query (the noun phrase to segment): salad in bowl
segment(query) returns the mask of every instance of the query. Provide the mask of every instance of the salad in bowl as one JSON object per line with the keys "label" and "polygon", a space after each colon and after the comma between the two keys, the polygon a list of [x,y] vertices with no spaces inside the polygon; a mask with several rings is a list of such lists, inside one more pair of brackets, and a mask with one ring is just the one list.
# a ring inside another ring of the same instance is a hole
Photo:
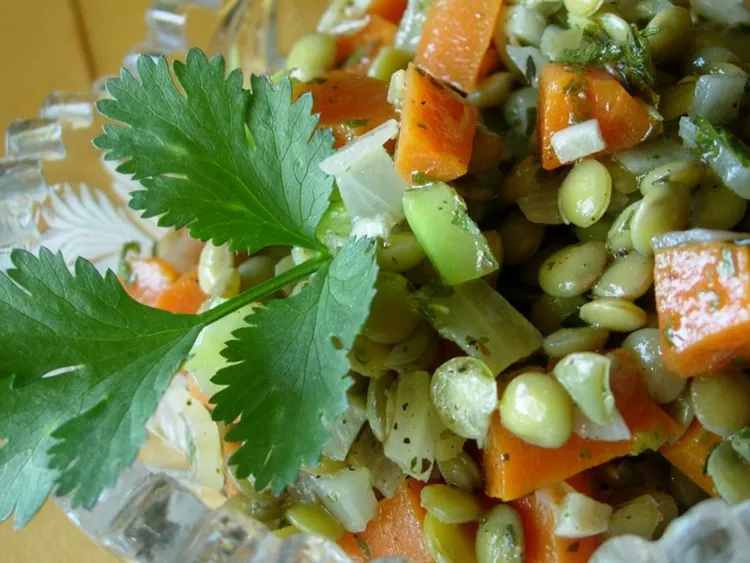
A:
{"label": "salad in bowl", "polygon": [[[212,58],[193,48],[180,61],[142,55],[134,67],[109,80],[96,109],[108,121],[94,143],[111,166],[121,193],[151,235],[127,238],[103,268],[50,236],[11,252],[0,286],[0,515],[24,526],[51,493],[73,511],[97,511],[136,467],[159,459],[199,502],[174,504],[199,529],[216,531],[224,520],[203,518],[204,504],[235,515],[241,530],[256,529],[268,554],[314,534],[325,556],[287,560],[362,561],[394,556],[418,562],[742,561],[750,536],[750,386],[750,214],[750,118],[747,93],[750,8],[740,1],[596,0],[334,0],[319,20],[317,32],[298,38],[280,71],[244,75],[236,53]],[[74,215],[65,198],[94,201],[87,188],[53,193],[45,228],[65,233],[59,218]],[[249,535],[242,535],[214,560],[254,561]],[[181,560],[125,550],[146,560]],[[122,214],[114,210],[101,221],[116,224]],[[170,529],[142,526],[158,536]]]}

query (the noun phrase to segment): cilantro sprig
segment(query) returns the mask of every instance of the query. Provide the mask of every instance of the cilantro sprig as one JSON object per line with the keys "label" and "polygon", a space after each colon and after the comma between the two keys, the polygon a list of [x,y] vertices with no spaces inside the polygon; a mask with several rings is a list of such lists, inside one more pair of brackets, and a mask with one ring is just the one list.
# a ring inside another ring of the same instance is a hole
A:
{"label": "cilantro sprig", "polygon": [[333,181],[319,170],[319,164],[332,150],[332,133],[318,130],[308,94],[293,103],[291,82],[287,79],[275,88],[266,77],[250,77],[251,91],[245,90],[239,70],[226,75],[221,57],[208,61],[200,50],[190,50],[184,63],[174,62],[175,83],[165,60],[139,59],[139,81],[125,71],[106,84],[113,99],[98,102],[100,112],[125,126],[108,125],[94,143],[106,151],[106,159],[123,159],[117,170],[133,175],[145,189],[134,194],[130,206],[166,226],[188,227],[194,237],[219,243],[229,241],[233,249],[253,252],[271,245],[294,245],[317,251],[312,259],[200,315],[178,315],[146,307],[130,298],[112,271],[103,276],[88,262],[78,258],[71,273],[63,256],[42,249],[37,257],[18,249],[11,254],[14,267],[0,277],[0,522],[14,513],[17,527],[26,524],[50,493],[72,493],[73,504],[89,507],[133,460],[146,437],[144,426],[203,328],[244,306],[270,296],[288,284],[309,277],[309,283],[297,296],[256,307],[223,353],[233,362],[214,378],[227,388],[215,395],[215,419],[230,422],[242,417],[228,437],[243,443],[234,456],[242,475],[254,475],[258,488],[270,484],[276,492],[295,479],[300,463],[315,463],[328,438],[323,424],[343,414],[349,385],[347,352],[368,314],[377,270],[371,240],[349,240],[334,258],[316,238],[315,231],[333,188]]}
{"label": "cilantro sprig", "polygon": [[627,41],[623,43],[615,43],[603,29],[586,30],[584,34],[584,44],[580,49],[567,49],[558,62],[575,65],[585,65],[597,66],[608,71],[618,77],[630,87],[640,93],[651,103],[658,103],[658,98],[654,90],[653,65],[648,44],[645,38],[652,32],[648,28],[642,31],[638,30],[637,26],[632,23]]}

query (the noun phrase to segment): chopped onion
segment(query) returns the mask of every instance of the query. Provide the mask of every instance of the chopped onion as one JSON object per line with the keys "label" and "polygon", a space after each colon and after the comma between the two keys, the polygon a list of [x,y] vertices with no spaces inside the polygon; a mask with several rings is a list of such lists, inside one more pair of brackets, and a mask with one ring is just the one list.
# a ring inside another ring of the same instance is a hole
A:
{"label": "chopped onion", "polygon": [[365,405],[360,401],[350,400],[349,406],[342,416],[332,424],[324,423],[331,435],[331,439],[322,451],[323,455],[335,461],[343,461],[346,457],[352,445],[356,439],[366,420]]}
{"label": "chopped onion", "polygon": [[555,535],[560,537],[573,538],[581,538],[600,534],[608,530],[610,517],[613,511],[612,507],[606,504],[598,502],[578,492],[568,492],[561,504],[556,518]]}
{"label": "chopped onion", "polygon": [[745,199],[750,199],[750,167],[745,166],[741,158],[734,152],[733,148],[718,140],[711,140],[708,146],[703,146],[699,141],[700,129],[698,124],[692,119],[688,117],[681,117],[679,125],[679,134],[686,146],[700,151],[702,157],[719,177],[726,186]]}
{"label": "chopped onion", "polygon": [[194,483],[201,486],[220,490],[224,485],[224,477],[221,441],[217,424],[212,420],[211,415],[203,404],[192,396],[177,379],[166,391],[149,425],[153,432],[164,439],[169,444],[186,454],[192,471]]}
{"label": "chopped onion", "polygon": [[356,217],[353,221],[352,225],[351,236],[356,237],[366,237],[374,239],[377,238],[387,239],[391,229],[395,226],[396,222],[390,214],[380,214],[373,217]]}
{"label": "chopped onion", "polygon": [[402,69],[392,73],[387,94],[387,101],[398,110],[401,110],[403,103],[404,93],[405,87],[406,71]]}
{"label": "chopped onion", "polygon": [[386,498],[392,497],[404,479],[404,474],[398,466],[384,455],[382,445],[368,426],[364,429],[351,449],[348,461],[354,465],[364,467],[369,471],[372,485]]}
{"label": "chopped onion", "polygon": [[354,220],[361,218],[375,218],[379,216],[387,216],[393,225],[404,218],[403,196],[408,186],[395,170],[392,159],[381,146],[366,155],[348,171],[337,174],[336,179],[340,194],[349,215]]}
{"label": "chopped onion", "polygon": [[287,486],[286,491],[291,501],[306,504],[317,504],[316,486],[317,480],[311,469],[304,467],[300,467],[296,483]]}
{"label": "chopped onion", "polygon": [[367,26],[371,20],[366,13],[370,0],[334,0],[322,15],[318,23],[317,28],[317,32],[333,35],[338,35],[353,34]]}
{"label": "chopped onion", "polygon": [[602,151],[606,148],[606,143],[602,136],[598,120],[592,119],[568,127],[557,132],[552,135],[551,140],[553,148],[557,156],[561,163],[565,164]]}
{"label": "chopped onion", "polygon": [[339,521],[349,532],[360,532],[364,531],[369,521],[374,518],[377,508],[377,501],[371,486],[369,471],[363,467],[347,468],[331,474],[317,476],[315,484],[316,495],[322,503]]}
{"label": "chopped onion", "polygon": [[507,46],[506,48],[508,55],[520,74],[529,79],[533,87],[538,88],[539,81],[539,77],[542,67],[550,62],[548,58],[543,55],[537,47],[529,47]]}
{"label": "chopped onion", "polygon": [[734,0],[690,0],[690,4],[692,8],[697,14],[715,22],[723,24],[734,25],[750,24],[750,11],[742,1]]}
{"label": "chopped onion", "polygon": [[690,244],[712,242],[730,242],[740,240],[746,240],[750,239],[749,233],[741,233],[703,229],[693,229],[685,231],[674,231],[655,236],[652,241],[654,251]]}
{"label": "chopped onion", "polygon": [[386,456],[400,466],[405,473],[419,480],[427,481],[431,475],[434,462],[434,455],[437,438],[438,419],[430,399],[430,375],[424,370],[402,374],[399,378],[395,387],[395,401],[396,407],[393,423],[385,443],[384,451]]}
{"label": "chopped onion", "polygon": [[383,146],[386,142],[396,137],[398,133],[398,123],[395,119],[391,119],[361,136],[358,137],[334,153],[320,164],[320,168],[328,174],[334,176],[347,171],[364,158],[365,156]]}
{"label": "chopped onion", "polygon": [[739,108],[747,80],[745,76],[737,74],[709,74],[701,76],[697,81],[690,112],[691,116],[703,117],[713,124],[721,125],[727,123],[739,115]]}
{"label": "chopped onion", "polygon": [[608,442],[624,441],[630,439],[632,435],[625,421],[619,411],[615,409],[610,420],[607,424],[603,425],[598,424],[589,419],[577,408],[574,411],[574,433],[580,437],[585,439]]}
{"label": "chopped onion", "polygon": [[617,153],[614,158],[622,164],[628,172],[637,177],[647,173],[654,168],[674,161],[690,159],[693,155],[678,141],[674,139],[657,139],[659,140],[648,141],[628,150]]}

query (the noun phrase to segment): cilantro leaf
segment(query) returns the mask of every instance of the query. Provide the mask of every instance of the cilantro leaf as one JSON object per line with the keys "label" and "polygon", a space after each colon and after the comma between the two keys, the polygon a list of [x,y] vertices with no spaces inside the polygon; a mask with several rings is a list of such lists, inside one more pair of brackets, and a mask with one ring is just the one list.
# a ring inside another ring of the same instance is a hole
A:
{"label": "cilantro leaf", "polygon": [[252,474],[259,489],[269,484],[277,492],[296,479],[299,464],[315,465],[330,436],[322,421],[333,421],[347,409],[346,392],[352,381],[346,376],[349,366],[346,355],[368,314],[377,270],[374,260],[375,246],[369,239],[349,239],[338,255],[315,274],[305,289],[294,297],[269,302],[266,308],[257,309],[246,320],[253,326],[237,330],[223,353],[232,364],[218,372],[212,381],[228,387],[215,395],[214,419],[230,422],[241,416],[241,420],[227,435],[228,441],[245,441],[230,460],[238,465],[237,474],[241,478]]}
{"label": "cilantro leaf", "polygon": [[[153,413],[170,380],[188,354],[205,321],[199,316],[177,315],[140,305],[129,297],[112,271],[102,277],[90,263],[80,258],[75,264],[75,276],[69,272],[62,257],[42,248],[38,258],[17,249],[10,255],[15,268],[0,276],[0,379],[2,386],[0,410],[0,489],[6,492],[0,504],[0,518],[15,504],[21,509],[20,522],[27,520],[56,480],[58,495],[74,491],[73,504],[93,505],[101,491],[115,482],[119,472],[131,463],[146,436],[145,423]],[[47,466],[59,472],[42,470],[47,453]]]}
{"label": "cilantro leaf", "polygon": [[314,132],[319,118],[311,115],[312,99],[307,94],[292,104],[292,86],[288,78],[275,87],[266,77],[251,76],[251,92],[244,90],[241,71],[235,69],[226,79],[224,59],[216,56],[209,62],[200,50],[194,48],[186,55],[186,64],[175,60],[173,68],[184,94],[175,86],[166,59],[139,58],[137,65],[140,82],[123,69],[119,78],[107,80],[107,89],[114,98],[102,100],[96,105],[102,114],[129,127],[107,125],[93,144],[106,151],[106,160],[125,159],[117,170],[141,182],[145,189],[134,193],[130,205],[145,217],[160,216],[160,226],[189,227],[192,237],[221,244],[229,240],[233,250],[246,250],[251,253],[271,245],[288,245],[325,250],[315,237],[315,227],[328,206],[328,198],[333,188],[333,180],[321,171],[318,166],[332,151],[332,134],[327,130]]}

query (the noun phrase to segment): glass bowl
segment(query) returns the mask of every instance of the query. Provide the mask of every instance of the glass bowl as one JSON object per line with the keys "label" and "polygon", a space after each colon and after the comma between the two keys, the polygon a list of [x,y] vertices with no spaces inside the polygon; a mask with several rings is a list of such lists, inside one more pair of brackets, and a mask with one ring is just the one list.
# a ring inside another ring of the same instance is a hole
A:
{"label": "glass bowl", "polygon": [[[14,247],[35,251],[42,245],[71,259],[80,256],[92,261],[101,271],[116,270],[124,247],[139,256],[152,256],[157,242],[174,234],[128,208],[127,201],[135,185],[103,160],[90,141],[100,130],[103,121],[94,108],[94,102],[105,94],[102,77],[94,83],[90,92],[51,92],[36,117],[17,119],[6,131],[6,156],[0,159],[0,271],[10,266],[10,252]],[[93,510],[74,509],[66,496],[55,499],[71,520],[93,539],[126,559],[156,563],[243,562],[274,562],[344,563],[350,561],[334,544],[318,536],[296,535],[282,541],[259,522],[249,517],[219,489],[196,485],[184,452],[166,446],[154,428],[134,465],[122,473],[116,486],[104,492]],[[187,50],[190,3],[217,11],[219,23],[206,52],[224,54],[232,66],[240,66],[245,73],[279,69],[295,38],[312,29],[328,0],[194,0],[190,2],[157,0],[146,14],[148,36],[123,57],[123,66],[135,75],[135,61],[139,55],[172,57]],[[745,562],[750,548],[750,502],[730,509],[722,500],[705,501],[674,522],[657,544],[630,535],[606,542],[593,558],[593,562]]]}

